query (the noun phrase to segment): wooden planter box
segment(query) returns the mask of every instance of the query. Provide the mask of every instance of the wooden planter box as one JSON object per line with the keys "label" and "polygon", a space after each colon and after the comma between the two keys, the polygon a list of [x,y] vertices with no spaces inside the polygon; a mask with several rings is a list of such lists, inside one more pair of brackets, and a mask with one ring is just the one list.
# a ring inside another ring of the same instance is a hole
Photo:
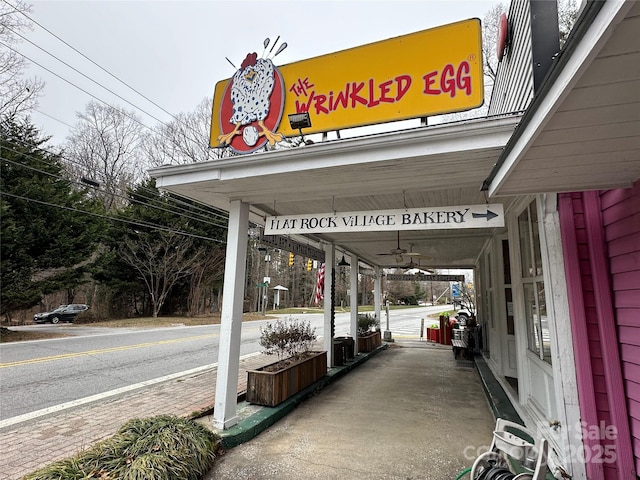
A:
{"label": "wooden planter box", "polygon": [[246,400],[250,403],[271,407],[276,406],[295,394],[314,383],[327,374],[327,356],[326,351],[312,352],[311,356],[304,359],[281,370],[270,372],[264,370],[273,364],[258,369],[248,371]]}
{"label": "wooden planter box", "polygon": [[366,353],[374,350],[382,344],[381,333],[380,331],[376,331],[364,336],[358,336],[358,352]]}

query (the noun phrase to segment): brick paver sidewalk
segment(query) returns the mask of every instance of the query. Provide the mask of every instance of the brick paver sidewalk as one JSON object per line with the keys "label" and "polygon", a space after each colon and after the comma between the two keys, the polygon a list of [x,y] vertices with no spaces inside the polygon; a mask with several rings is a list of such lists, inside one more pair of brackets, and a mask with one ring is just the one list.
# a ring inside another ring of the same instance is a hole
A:
{"label": "brick paver sidewalk", "polygon": [[[16,480],[33,471],[52,462],[65,458],[91,446],[95,443],[112,435],[129,419],[167,414],[186,416],[213,407],[215,391],[217,369],[213,368],[204,372],[172,380],[168,382],[146,387],[133,392],[87,405],[73,408],[20,425],[6,428],[0,434],[0,480]],[[240,360],[238,392],[246,391],[246,371],[272,362],[273,358],[261,355]]]}

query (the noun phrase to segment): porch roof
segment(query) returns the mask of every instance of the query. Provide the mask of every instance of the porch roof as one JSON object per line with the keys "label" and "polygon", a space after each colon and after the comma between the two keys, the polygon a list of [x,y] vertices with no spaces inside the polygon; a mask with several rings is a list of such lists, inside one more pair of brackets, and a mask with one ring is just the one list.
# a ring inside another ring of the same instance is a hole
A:
{"label": "porch roof", "polygon": [[607,0],[588,2],[572,33],[540,91],[529,108],[484,185],[491,196],[495,196],[605,189],[630,186],[640,178],[640,34],[640,2]]}
{"label": "porch roof", "polygon": [[[250,204],[250,221],[262,226],[266,216],[380,210],[484,204],[487,198],[479,188],[498,158],[520,119],[518,115],[496,118],[480,119],[306,145],[291,149],[266,152],[190,164],[154,168],[149,173],[157,179],[158,187],[228,211],[230,202],[236,199]],[[473,267],[483,245],[495,229],[476,228],[467,230],[428,230],[402,231],[400,237],[401,247],[432,258],[421,260],[421,267],[432,268]],[[373,267],[398,267],[394,255],[378,255],[389,252],[397,246],[396,231],[349,233],[315,234],[306,236],[304,241],[317,245],[322,242],[333,243],[341,250],[357,255],[363,262]],[[506,208],[511,199],[500,199]]]}

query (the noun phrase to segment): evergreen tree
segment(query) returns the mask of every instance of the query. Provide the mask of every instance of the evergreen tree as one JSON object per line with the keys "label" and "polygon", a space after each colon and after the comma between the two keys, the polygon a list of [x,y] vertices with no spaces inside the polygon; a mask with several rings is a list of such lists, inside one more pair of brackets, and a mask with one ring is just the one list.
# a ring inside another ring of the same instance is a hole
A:
{"label": "evergreen tree", "polygon": [[31,307],[38,304],[42,295],[59,290],[71,290],[82,282],[85,269],[97,247],[103,222],[100,218],[82,212],[97,212],[97,206],[86,198],[85,191],[77,188],[65,175],[61,157],[47,151],[44,145],[48,139],[42,138],[36,128],[27,121],[10,117],[0,121],[0,177],[1,253],[0,264],[1,282],[0,313],[9,319],[13,310]]}

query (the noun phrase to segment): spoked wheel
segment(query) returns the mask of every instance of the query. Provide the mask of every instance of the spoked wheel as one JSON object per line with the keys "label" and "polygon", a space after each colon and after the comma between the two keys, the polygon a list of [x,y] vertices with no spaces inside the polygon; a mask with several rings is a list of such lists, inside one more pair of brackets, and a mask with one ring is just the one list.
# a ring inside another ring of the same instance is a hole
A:
{"label": "spoked wheel", "polygon": [[52,323],[55,324],[59,323],[59,318],[56,316],[52,318]]}
{"label": "spoked wheel", "polygon": [[479,456],[475,461],[472,467],[470,476],[471,480],[478,480],[483,479],[487,476],[487,471],[495,467],[509,468],[507,462],[503,456],[498,453],[490,451]]}

